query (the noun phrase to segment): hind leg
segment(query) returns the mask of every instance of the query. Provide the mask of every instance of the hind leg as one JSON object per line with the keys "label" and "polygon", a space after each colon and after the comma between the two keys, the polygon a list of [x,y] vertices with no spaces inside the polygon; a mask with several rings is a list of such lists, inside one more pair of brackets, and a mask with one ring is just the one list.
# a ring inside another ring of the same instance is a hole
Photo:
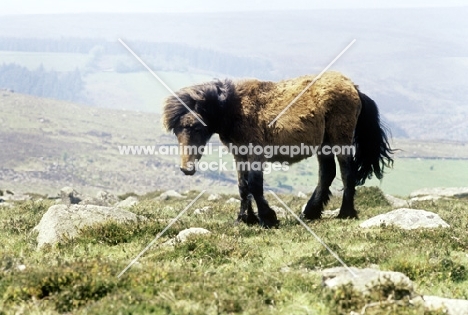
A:
{"label": "hind leg", "polygon": [[338,157],[344,189],[342,202],[339,213],[338,218],[358,218],[357,213],[354,207],[354,201],[356,181],[356,167],[352,155],[340,155]]}
{"label": "hind leg", "polygon": [[306,206],[303,213],[304,218],[313,220],[316,219],[320,219],[324,207],[328,202],[330,198],[331,193],[329,188],[332,182],[336,175],[336,167],[333,153],[328,155],[318,155],[319,167],[319,181],[317,186]]}

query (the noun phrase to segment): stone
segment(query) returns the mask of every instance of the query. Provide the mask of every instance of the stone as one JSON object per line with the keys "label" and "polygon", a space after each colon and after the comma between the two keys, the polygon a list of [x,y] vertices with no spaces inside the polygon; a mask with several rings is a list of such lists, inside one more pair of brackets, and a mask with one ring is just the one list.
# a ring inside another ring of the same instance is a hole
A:
{"label": "stone", "polygon": [[226,202],[226,204],[238,203],[242,202],[240,200],[232,197],[233,198],[228,199]]}
{"label": "stone", "polygon": [[308,197],[306,194],[301,191],[299,191],[297,195],[297,197],[304,199],[307,199]]}
{"label": "stone", "polygon": [[211,234],[211,232],[203,228],[199,228],[193,227],[195,228],[191,228],[185,229],[179,232],[177,236],[171,239],[164,243],[163,244],[163,245],[168,246],[172,246],[178,243],[182,243],[186,241],[191,236],[196,235]]}
{"label": "stone", "polygon": [[286,218],[288,215],[288,211],[283,208],[278,206],[272,205],[273,206],[269,206],[276,212],[277,217],[282,218]]}
{"label": "stone", "polygon": [[386,199],[394,209],[403,208],[409,207],[410,204],[409,203],[407,200],[401,199],[388,194],[386,194],[385,197]]}
{"label": "stone", "polygon": [[210,194],[208,198],[206,199],[209,201],[216,201],[221,199],[221,196],[218,194]]}
{"label": "stone", "polygon": [[354,273],[352,274],[346,267],[336,267],[323,270],[322,273],[322,277],[323,285],[331,290],[335,290],[343,286],[351,284],[354,289],[355,290],[364,296],[368,296],[375,292],[382,291],[382,286],[391,287],[397,289],[399,293],[410,296],[413,292],[413,282],[405,275],[403,273],[390,271],[382,271],[377,269],[367,268],[362,269],[353,267],[348,268]]}
{"label": "stone", "polygon": [[130,196],[125,199],[125,200],[118,202],[115,206],[119,208],[130,208],[133,206],[138,204],[139,202],[138,198],[137,198],[134,196]]}
{"label": "stone", "polygon": [[62,204],[51,206],[41,219],[39,223],[33,230],[38,232],[37,240],[39,249],[46,244],[55,244],[66,238],[73,238],[79,235],[79,232],[82,228],[109,221],[124,222],[146,220],[146,218],[135,214],[125,210],[113,207],[107,207],[92,205],[67,205]]}
{"label": "stone", "polygon": [[194,210],[193,214],[198,215],[204,214],[208,212],[210,209],[211,211],[211,206],[206,206],[202,208],[198,208]]}
{"label": "stone", "polygon": [[62,202],[67,205],[73,204],[77,204],[82,201],[82,198],[81,198],[79,193],[74,189],[72,187],[66,186],[67,187],[63,187],[60,191],[60,194]]}
{"label": "stone", "polygon": [[445,197],[448,198],[464,198],[468,197],[468,187],[440,187],[436,188],[425,188],[414,191],[410,194],[410,198],[420,197],[425,196],[439,196],[439,198]]}
{"label": "stone", "polygon": [[363,222],[359,226],[363,228],[380,227],[382,224],[387,225],[394,225],[403,229],[412,230],[410,229],[425,228],[451,227],[446,222],[441,219],[439,215],[428,211],[416,209],[402,208],[378,215]]}
{"label": "stone", "polygon": [[445,310],[446,314],[451,315],[468,315],[468,300],[454,299],[445,298],[434,296],[423,296],[422,298],[426,311]]}
{"label": "stone", "polygon": [[158,197],[155,199],[162,201],[170,199],[182,199],[186,198],[186,197],[180,194],[174,190],[169,190],[163,193]]}

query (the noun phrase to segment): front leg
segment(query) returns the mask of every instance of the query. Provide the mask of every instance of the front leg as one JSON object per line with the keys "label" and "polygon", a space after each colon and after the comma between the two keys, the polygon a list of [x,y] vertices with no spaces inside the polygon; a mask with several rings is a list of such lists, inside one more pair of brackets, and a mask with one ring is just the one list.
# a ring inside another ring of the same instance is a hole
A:
{"label": "front leg", "polygon": [[263,171],[253,171],[251,170],[248,174],[248,190],[253,196],[256,202],[258,210],[259,222],[262,227],[268,228],[277,227],[279,224],[275,211],[270,208],[267,202],[264,197],[263,186]]}
{"label": "front leg", "polygon": [[237,222],[243,222],[250,225],[257,224],[259,223],[259,219],[255,214],[252,207],[252,201],[253,197],[250,193],[248,187],[248,177],[249,171],[238,170],[238,183],[239,193],[241,198],[241,202],[240,211],[238,215]]}

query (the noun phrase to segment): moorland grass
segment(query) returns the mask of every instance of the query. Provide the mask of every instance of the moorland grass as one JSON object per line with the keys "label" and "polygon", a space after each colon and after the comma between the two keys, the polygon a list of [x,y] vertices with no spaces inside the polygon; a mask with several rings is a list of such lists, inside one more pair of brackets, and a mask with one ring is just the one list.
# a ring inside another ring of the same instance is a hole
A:
{"label": "moorland grass", "polygon": [[[129,210],[150,219],[130,224],[116,224],[111,222],[82,230],[79,237],[36,251],[35,234],[30,232],[53,202],[45,200],[18,202],[11,208],[0,208],[0,314],[55,314],[62,313],[85,314],[347,314],[351,311],[361,312],[366,306],[365,314],[430,314],[419,307],[414,305],[403,295],[389,302],[385,297],[388,292],[398,292],[398,288],[382,286],[381,292],[371,298],[364,298],[346,286],[332,293],[322,286],[320,270],[340,265],[292,216],[281,218],[280,228],[267,230],[234,222],[238,206],[220,201],[208,201],[206,194],[157,241],[155,245],[119,279],[117,275],[199,192],[191,191],[187,199],[158,201],[153,198],[159,194],[148,195]],[[356,198],[356,205],[359,210],[360,220],[324,219],[307,223],[347,264],[357,267],[378,267],[383,270],[401,271],[413,279],[417,293],[452,298],[468,299],[467,249],[468,245],[468,200],[443,200],[417,203],[414,207],[436,212],[452,226],[448,229],[404,231],[394,227],[384,227],[373,230],[361,229],[357,226],[363,220],[392,209],[378,188],[359,188]],[[210,235],[190,237],[187,242],[170,247],[160,245],[183,229],[191,227],[202,227],[212,231]],[[290,208],[298,213],[305,200],[289,195],[279,195]],[[212,207],[206,214],[194,215],[193,210],[204,206]],[[331,198],[330,210],[339,207],[340,198]],[[273,197],[266,195],[271,204],[280,206]]]}

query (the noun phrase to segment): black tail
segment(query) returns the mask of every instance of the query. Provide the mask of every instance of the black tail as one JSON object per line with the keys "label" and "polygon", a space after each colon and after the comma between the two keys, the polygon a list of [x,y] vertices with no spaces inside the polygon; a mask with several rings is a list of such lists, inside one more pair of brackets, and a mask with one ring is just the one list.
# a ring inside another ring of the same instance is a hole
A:
{"label": "black tail", "polygon": [[354,160],[356,164],[356,185],[363,185],[367,179],[371,178],[373,174],[380,180],[384,174],[384,167],[393,167],[393,160],[391,156],[394,151],[390,147],[387,135],[388,130],[381,124],[378,109],[376,103],[366,95],[358,91],[362,106],[355,131],[354,139],[354,143],[356,151]]}

